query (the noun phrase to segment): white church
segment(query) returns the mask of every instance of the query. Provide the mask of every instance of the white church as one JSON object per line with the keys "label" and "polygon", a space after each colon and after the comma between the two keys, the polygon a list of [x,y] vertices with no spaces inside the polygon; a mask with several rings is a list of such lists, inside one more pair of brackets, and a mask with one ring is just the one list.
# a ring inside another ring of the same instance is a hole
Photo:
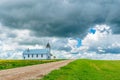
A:
{"label": "white church", "polygon": [[49,43],[47,44],[45,49],[28,49],[23,52],[23,58],[26,59],[51,59],[51,54],[50,50],[51,52],[51,47]]}

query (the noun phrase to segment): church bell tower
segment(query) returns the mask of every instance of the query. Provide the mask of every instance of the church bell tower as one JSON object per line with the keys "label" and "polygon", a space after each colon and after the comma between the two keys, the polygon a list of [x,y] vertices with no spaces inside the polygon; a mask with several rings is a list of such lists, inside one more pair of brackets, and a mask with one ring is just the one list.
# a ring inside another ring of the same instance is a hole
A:
{"label": "church bell tower", "polygon": [[47,43],[46,48],[49,52],[48,57],[48,59],[51,59],[51,47],[49,43]]}
{"label": "church bell tower", "polygon": [[46,48],[49,48],[50,50],[51,47],[49,43],[47,43]]}

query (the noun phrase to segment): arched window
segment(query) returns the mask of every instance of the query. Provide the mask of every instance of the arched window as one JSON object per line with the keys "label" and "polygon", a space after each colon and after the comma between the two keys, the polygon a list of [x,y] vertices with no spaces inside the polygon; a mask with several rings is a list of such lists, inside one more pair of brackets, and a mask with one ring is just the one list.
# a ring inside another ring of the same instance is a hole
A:
{"label": "arched window", "polygon": [[33,58],[33,53],[32,56]]}
{"label": "arched window", "polygon": [[38,54],[36,54],[36,57],[38,57]]}
{"label": "arched window", "polygon": [[41,54],[41,57],[43,57],[43,54]]}
{"label": "arched window", "polygon": [[28,59],[30,57],[29,53],[28,55]]}

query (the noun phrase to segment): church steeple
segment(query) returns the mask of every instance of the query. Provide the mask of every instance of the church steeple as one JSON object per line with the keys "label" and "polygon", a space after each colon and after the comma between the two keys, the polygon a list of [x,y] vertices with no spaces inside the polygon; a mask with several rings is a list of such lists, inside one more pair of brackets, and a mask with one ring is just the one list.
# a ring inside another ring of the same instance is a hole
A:
{"label": "church steeple", "polygon": [[49,43],[49,41],[46,46],[46,48],[49,52],[48,55],[48,59],[51,59],[51,47]]}
{"label": "church steeple", "polygon": [[47,42],[46,48],[51,48],[50,44],[48,43]]}

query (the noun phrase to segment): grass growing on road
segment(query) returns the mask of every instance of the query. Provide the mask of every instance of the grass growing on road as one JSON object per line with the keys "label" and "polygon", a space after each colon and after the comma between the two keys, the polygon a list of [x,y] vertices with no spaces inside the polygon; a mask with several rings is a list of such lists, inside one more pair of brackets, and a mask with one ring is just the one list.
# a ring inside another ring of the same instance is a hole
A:
{"label": "grass growing on road", "polygon": [[109,61],[105,60],[87,60],[83,59],[85,60],[77,60],[73,62],[72,62],[66,66],[59,69],[60,70],[55,70],[50,73],[47,75],[42,79],[40,80],[120,80],[120,61],[114,61],[110,60],[112,61],[107,60]]}
{"label": "grass growing on road", "polygon": [[52,62],[58,61],[60,60],[0,60],[0,70],[13,68],[25,66],[31,65],[40,64]]}

